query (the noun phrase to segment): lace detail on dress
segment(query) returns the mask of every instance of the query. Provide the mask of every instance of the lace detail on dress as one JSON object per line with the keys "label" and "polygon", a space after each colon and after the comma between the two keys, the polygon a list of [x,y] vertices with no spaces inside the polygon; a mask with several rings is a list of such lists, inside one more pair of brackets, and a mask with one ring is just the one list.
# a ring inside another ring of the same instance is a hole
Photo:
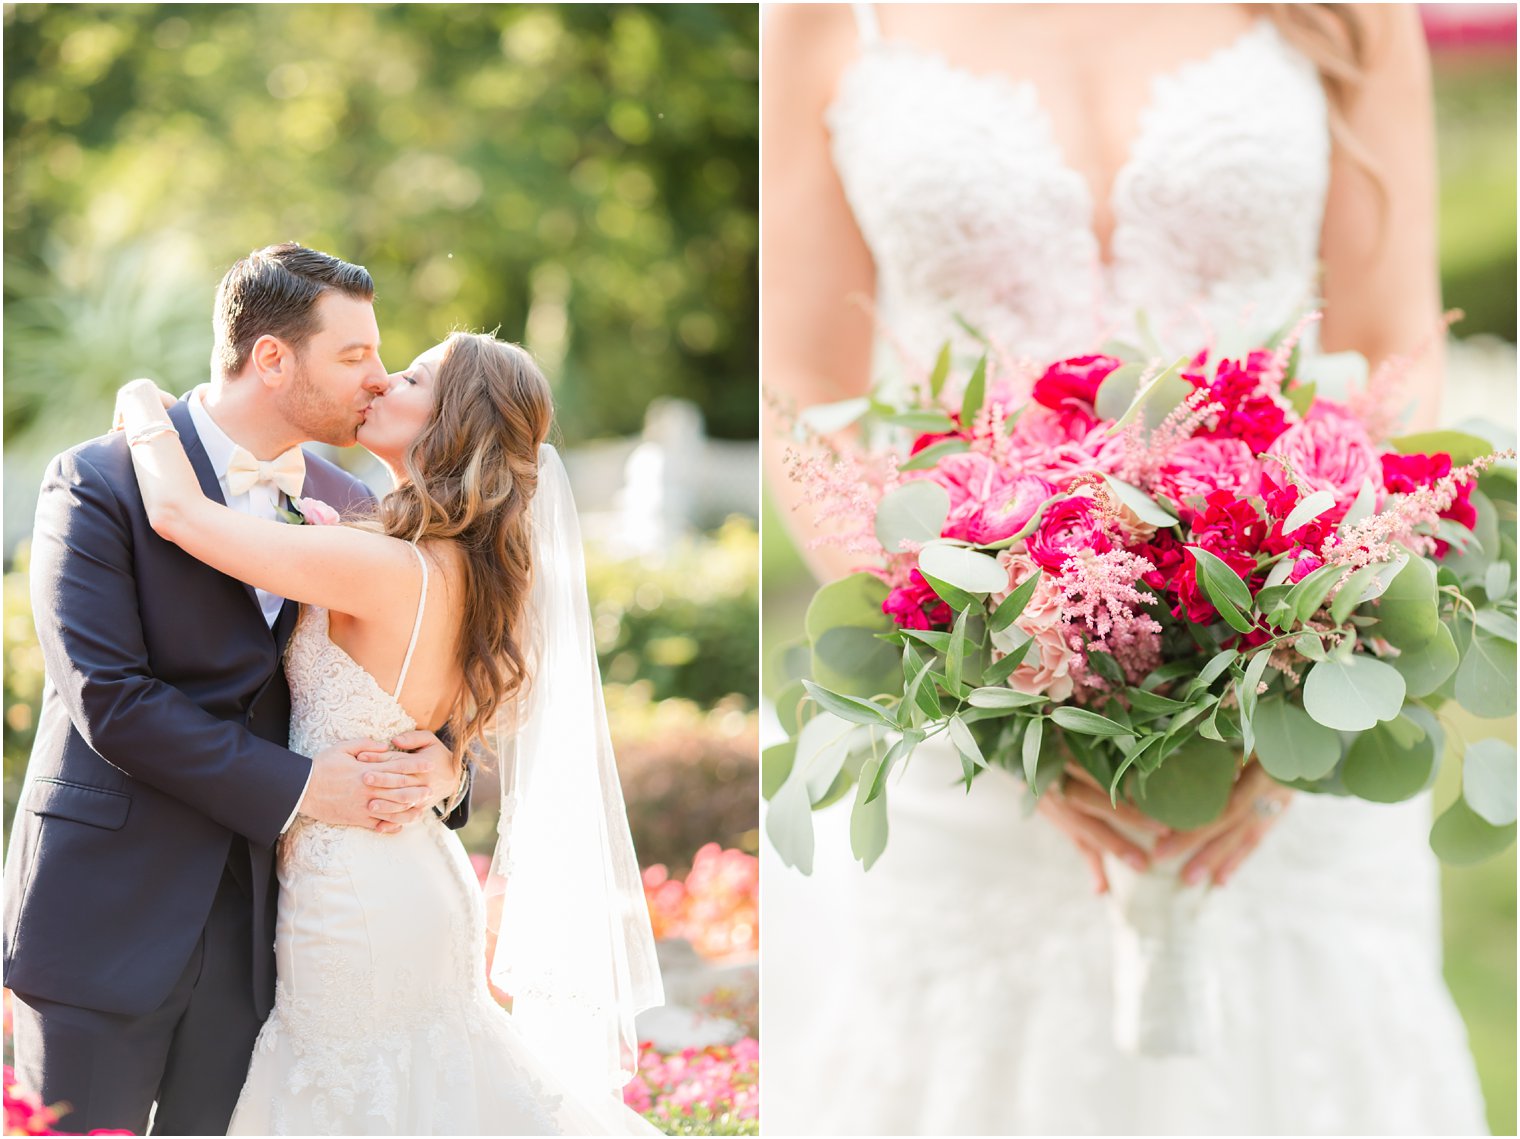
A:
{"label": "lace detail on dress", "polygon": [[1247,321],[1253,331],[1270,332],[1311,296],[1330,154],[1325,99],[1313,66],[1283,41],[1270,21],[1261,17],[1247,32],[1214,53],[1155,78],[1132,148],[1112,187],[1113,264],[1103,264],[1093,225],[1092,193],[1084,177],[1065,162],[1034,84],[960,69],[934,54],[888,39],[867,47],[842,78],[828,114],[835,164],[877,266],[879,311],[893,335],[910,351],[931,357],[946,337],[968,355],[981,349],[954,319],[960,317],[1010,354],[1047,360],[1095,349],[1108,336],[1136,337],[1136,310],[1144,309],[1165,349],[1196,347],[1211,330]]}

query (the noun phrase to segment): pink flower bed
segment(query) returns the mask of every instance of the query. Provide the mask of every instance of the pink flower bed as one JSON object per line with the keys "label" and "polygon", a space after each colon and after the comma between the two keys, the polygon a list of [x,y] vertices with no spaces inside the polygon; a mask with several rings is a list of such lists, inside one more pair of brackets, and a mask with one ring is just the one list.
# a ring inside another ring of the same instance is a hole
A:
{"label": "pink flower bed", "polygon": [[721,1121],[724,1116],[736,1121],[757,1121],[759,1109],[758,1078],[759,1044],[753,1037],[745,1037],[731,1046],[710,1046],[702,1049],[688,1048],[676,1053],[662,1054],[648,1043],[642,1044],[638,1072],[624,1090],[624,1103],[644,1115],[658,1126],[708,1116],[704,1121]]}
{"label": "pink flower bed", "polygon": [[665,866],[657,864],[643,870],[644,887],[656,939],[685,938],[700,954],[715,958],[758,950],[758,859],[740,850],[720,848],[715,842],[701,847],[685,880],[671,878]]}

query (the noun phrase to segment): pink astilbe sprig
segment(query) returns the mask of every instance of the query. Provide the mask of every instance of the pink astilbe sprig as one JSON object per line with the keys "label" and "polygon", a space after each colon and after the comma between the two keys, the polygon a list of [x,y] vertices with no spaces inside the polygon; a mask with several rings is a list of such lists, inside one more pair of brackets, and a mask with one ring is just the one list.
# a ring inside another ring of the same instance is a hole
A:
{"label": "pink astilbe sprig", "polygon": [[1323,312],[1315,310],[1304,314],[1279,344],[1261,378],[1261,387],[1263,391],[1280,392],[1294,350],[1312,325],[1323,319]]}
{"label": "pink astilbe sprig", "polygon": [[[1118,548],[1099,553],[1087,552],[1067,559],[1058,581],[1062,592],[1061,620],[1075,632],[1086,632],[1089,648],[1111,653],[1132,682],[1137,682],[1160,663],[1160,624],[1143,609],[1154,598],[1136,586],[1143,574],[1154,571],[1156,566],[1141,556]],[[1086,669],[1084,653],[1084,683],[1091,687],[1099,683]],[[1080,637],[1073,644],[1074,650],[1080,643]]]}
{"label": "pink astilbe sprig", "polygon": [[1498,462],[1515,457],[1515,450],[1508,449],[1477,458],[1434,482],[1400,497],[1388,508],[1361,521],[1342,534],[1330,534],[1322,545],[1320,552],[1326,564],[1344,565],[1349,570],[1393,560],[1397,555],[1396,546],[1403,545],[1419,556],[1428,556],[1435,552],[1436,539],[1419,527],[1435,527],[1442,513],[1457,500],[1464,483],[1477,477]]}
{"label": "pink astilbe sprig", "polygon": [[836,545],[851,553],[878,555],[884,552],[874,530],[876,510],[883,495],[902,481],[898,468],[900,458],[893,452],[876,453],[853,451],[806,455],[796,448],[787,448],[784,458],[789,477],[802,487],[802,505],[812,506],[814,523],[821,527],[832,525],[836,530],[809,539],[806,548],[813,549],[828,545]]}
{"label": "pink astilbe sprig", "polygon": [[1413,364],[1445,336],[1450,326],[1465,316],[1461,309],[1451,309],[1442,314],[1436,324],[1409,353],[1387,356],[1370,375],[1365,388],[1349,395],[1345,402],[1348,413],[1363,424],[1369,438],[1376,443],[1386,439],[1398,432],[1405,405],[1400,401]]}
{"label": "pink astilbe sprig", "polygon": [[1221,404],[1211,399],[1208,389],[1197,389],[1191,393],[1163,419],[1156,429],[1147,434],[1143,429],[1125,438],[1126,453],[1120,476],[1123,480],[1148,491],[1152,489],[1161,468],[1174,450],[1182,443],[1193,436],[1204,423],[1225,410]]}

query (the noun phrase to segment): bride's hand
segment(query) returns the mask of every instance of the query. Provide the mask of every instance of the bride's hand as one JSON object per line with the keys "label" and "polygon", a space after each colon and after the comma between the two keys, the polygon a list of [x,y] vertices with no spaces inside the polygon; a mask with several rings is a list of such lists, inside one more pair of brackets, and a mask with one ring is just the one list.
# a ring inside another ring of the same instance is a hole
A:
{"label": "bride's hand", "polygon": [[1155,835],[1161,842],[1171,833],[1164,825],[1144,815],[1128,804],[1112,805],[1108,794],[1080,765],[1068,764],[1066,777],[1061,784],[1052,785],[1039,797],[1037,810],[1072,842],[1090,869],[1097,894],[1108,892],[1108,883],[1102,861],[1103,852],[1111,853],[1141,872],[1150,865],[1150,857],[1144,849],[1114,827],[1115,821],[1141,832]]}
{"label": "bride's hand", "polygon": [[138,378],[119,388],[111,431],[119,431],[125,428],[126,409],[130,406],[134,406],[149,412],[153,407],[155,402],[166,410],[179,401],[175,396],[158,388],[154,380],[146,378]]}
{"label": "bride's hand", "polygon": [[[375,799],[370,808],[375,814],[389,816],[402,823],[414,821],[424,810],[445,802],[459,790],[461,773],[451,750],[433,733],[424,730],[402,733],[389,742],[394,750],[386,752],[360,752],[357,757],[364,762],[382,762],[404,758],[415,760],[420,764],[413,771],[426,780],[425,795],[403,802],[391,802],[386,799]],[[368,786],[381,789],[405,788],[414,786],[415,778],[389,775],[383,772],[366,774],[363,782]]]}
{"label": "bride's hand", "polygon": [[1213,823],[1193,831],[1174,833],[1159,840],[1152,855],[1159,859],[1193,851],[1182,872],[1183,880],[1193,885],[1210,876],[1216,886],[1224,886],[1278,821],[1295,794],[1292,790],[1277,783],[1255,761],[1247,764],[1237,780],[1224,813]]}

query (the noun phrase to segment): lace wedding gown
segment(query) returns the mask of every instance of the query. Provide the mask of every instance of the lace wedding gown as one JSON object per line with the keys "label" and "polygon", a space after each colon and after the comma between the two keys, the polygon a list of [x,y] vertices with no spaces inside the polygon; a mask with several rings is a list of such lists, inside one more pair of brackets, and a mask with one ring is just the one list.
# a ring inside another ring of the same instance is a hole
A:
{"label": "lace wedding gown", "polygon": [[[228,1133],[263,1135],[495,1135],[661,1134],[611,1095],[590,1103],[565,1091],[540,1062],[486,985],[485,911],[477,878],[461,842],[431,813],[393,836],[299,817],[279,843],[276,1002],[259,1038]],[[369,737],[385,740],[417,727],[395,698],[329,638],[327,610],[304,606],[287,651],[286,666],[292,700],[290,747],[308,757],[341,740]]]}
{"label": "lace wedding gown", "polygon": [[[1479,1133],[1485,1130],[1482,1100],[1461,1022],[1441,978],[1438,865],[1428,846],[1429,794],[1394,806],[1302,793],[1228,887],[1212,892],[1202,913],[1203,954],[1216,965],[1218,1038],[1204,1056],[1148,1060],[1120,1054],[1113,1045],[1109,915],[1072,846],[1041,817],[1027,815],[1022,781],[994,767],[966,794],[954,753],[929,743],[889,788],[890,846],[869,874],[850,860],[846,802],[818,814],[817,872],[805,880],[767,852],[763,969],[766,1134],[1239,1134]],[[835,163],[877,269],[879,315],[895,341],[930,358],[947,337],[970,359],[980,350],[955,321],[958,315],[1003,349],[1045,361],[1092,350],[1108,336],[1133,338],[1140,308],[1169,352],[1198,347],[1211,328],[1240,322],[1264,337],[1313,296],[1318,238],[1328,179],[1327,106],[1314,69],[1263,17],[1223,49],[1154,80],[1135,142],[1112,190],[1113,262],[1102,264],[1086,179],[1064,162],[1034,85],[970,73],[913,46],[879,38],[869,12],[861,12],[864,44],[827,113]],[[889,372],[896,354],[880,352],[872,374]]]}

